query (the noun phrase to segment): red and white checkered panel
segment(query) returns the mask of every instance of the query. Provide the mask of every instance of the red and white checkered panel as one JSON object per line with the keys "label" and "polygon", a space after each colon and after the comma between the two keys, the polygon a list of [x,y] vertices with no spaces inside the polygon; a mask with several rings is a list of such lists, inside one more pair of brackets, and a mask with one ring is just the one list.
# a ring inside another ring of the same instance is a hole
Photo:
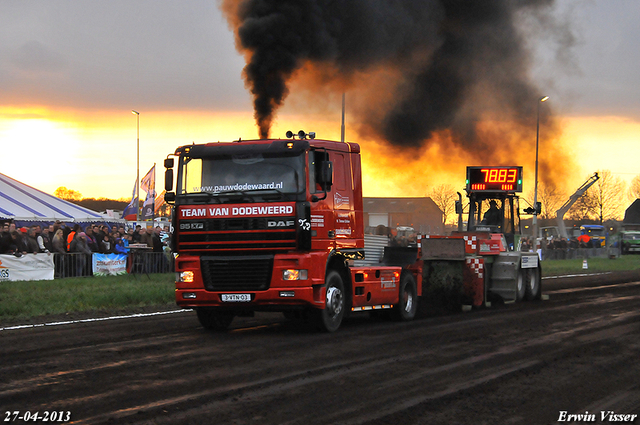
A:
{"label": "red and white checkered panel", "polygon": [[[477,238],[474,234],[473,236],[464,236],[464,240],[466,241],[467,247],[470,248],[471,248],[472,252],[476,252],[477,248]],[[469,251],[467,248],[467,252],[469,252]]]}
{"label": "red and white checkered panel", "polygon": [[476,274],[478,278],[483,279],[484,269],[484,260],[479,258],[467,258],[466,261],[468,267]]}

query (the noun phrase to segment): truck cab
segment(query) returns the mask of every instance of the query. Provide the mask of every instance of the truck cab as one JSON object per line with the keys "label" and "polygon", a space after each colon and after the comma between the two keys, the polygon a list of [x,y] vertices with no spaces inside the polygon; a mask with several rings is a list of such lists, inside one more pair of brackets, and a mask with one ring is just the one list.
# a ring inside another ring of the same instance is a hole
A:
{"label": "truck cab", "polygon": [[619,247],[622,254],[640,253],[640,231],[636,230],[621,230],[617,236],[616,241]]}
{"label": "truck cab", "polygon": [[[235,316],[251,315],[256,311],[280,311],[288,315],[312,315],[323,330],[336,331],[347,310],[398,306],[400,269],[363,270],[353,267],[354,261],[364,258],[364,236],[360,149],[358,144],[314,139],[316,134],[300,131],[297,136],[289,132],[286,139],[253,140],[181,146],[165,162],[166,199],[174,202],[173,224],[174,228],[173,249],[176,254],[176,302],[180,307],[195,309],[203,326],[212,329],[225,329]],[[175,192],[173,192],[173,166],[177,172]]]}
{"label": "truck cab", "polygon": [[606,240],[607,236],[605,227],[601,225],[580,225],[580,231],[581,235],[588,235],[591,243],[593,247],[598,248],[606,246]]}

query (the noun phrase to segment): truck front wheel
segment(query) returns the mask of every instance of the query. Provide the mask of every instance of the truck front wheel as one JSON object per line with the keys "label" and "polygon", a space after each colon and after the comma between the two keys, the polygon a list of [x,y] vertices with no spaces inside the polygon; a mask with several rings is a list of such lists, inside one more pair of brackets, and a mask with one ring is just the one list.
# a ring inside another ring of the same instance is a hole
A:
{"label": "truck front wheel", "polygon": [[346,297],[343,279],[339,272],[332,270],[327,274],[325,286],[326,288],[326,297],[325,308],[316,312],[318,325],[321,330],[329,332],[335,332],[340,326],[345,313],[346,305]]}
{"label": "truck front wheel", "polygon": [[203,327],[209,330],[220,331],[227,330],[234,318],[233,313],[216,311],[215,309],[205,308],[197,308],[196,311],[198,319]]}
{"label": "truck front wheel", "polygon": [[392,311],[392,319],[400,321],[407,321],[411,320],[415,317],[417,309],[417,303],[418,299],[417,294],[417,288],[415,280],[413,276],[410,272],[406,271],[401,274],[399,293],[399,301]]}

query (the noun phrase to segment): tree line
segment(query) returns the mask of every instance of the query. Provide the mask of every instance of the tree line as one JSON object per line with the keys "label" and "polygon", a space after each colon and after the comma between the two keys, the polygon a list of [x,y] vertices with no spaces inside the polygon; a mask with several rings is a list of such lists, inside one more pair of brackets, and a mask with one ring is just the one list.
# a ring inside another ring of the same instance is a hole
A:
{"label": "tree line", "polygon": [[[109,210],[123,211],[132,199],[129,198],[112,199],[104,198],[84,198],[80,192],[64,187],[59,187],[54,192],[54,196],[91,210],[99,212]],[[167,217],[170,216],[170,206],[164,202],[155,216]],[[145,200],[140,198],[139,202],[141,207],[144,201]]]}

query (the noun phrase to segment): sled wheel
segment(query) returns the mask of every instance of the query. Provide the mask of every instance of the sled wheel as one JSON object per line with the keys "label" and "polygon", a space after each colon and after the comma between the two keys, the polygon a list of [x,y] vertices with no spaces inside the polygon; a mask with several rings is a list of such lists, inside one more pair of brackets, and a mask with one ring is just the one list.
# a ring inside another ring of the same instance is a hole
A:
{"label": "sled wheel", "polygon": [[541,282],[540,273],[538,268],[530,268],[526,273],[525,299],[530,301],[535,300],[541,299]]}
{"label": "sled wheel", "polygon": [[527,282],[526,281],[525,274],[526,274],[524,270],[523,269],[519,269],[517,274],[516,281],[516,301],[521,301],[525,298]]}

